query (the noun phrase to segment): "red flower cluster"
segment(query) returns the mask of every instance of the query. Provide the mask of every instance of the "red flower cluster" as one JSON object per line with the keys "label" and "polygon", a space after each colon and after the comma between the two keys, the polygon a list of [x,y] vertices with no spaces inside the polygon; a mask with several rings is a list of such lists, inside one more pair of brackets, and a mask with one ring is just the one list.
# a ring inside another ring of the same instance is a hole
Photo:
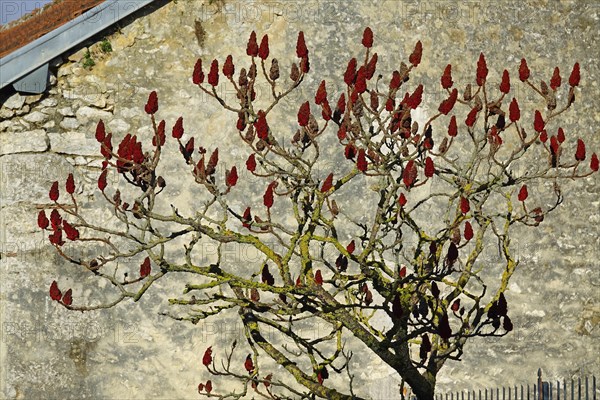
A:
{"label": "red flower cluster", "polygon": [[116,163],[118,172],[122,173],[127,171],[136,164],[142,164],[145,160],[141,142],[137,140],[137,136],[135,135],[127,134],[123,139],[119,145],[117,151],[118,158]]}
{"label": "red flower cluster", "polygon": [[479,59],[477,63],[477,68],[476,81],[478,86],[483,86],[486,80],[488,74],[488,70],[486,61],[484,56],[481,52],[480,55]]}
{"label": "red flower cluster", "polygon": [[140,266],[140,277],[143,278],[147,277],[151,272],[151,263],[149,257],[146,257]]}
{"label": "red flower cluster", "polygon": [[277,182],[275,181],[269,184],[267,188],[263,197],[264,206],[268,208],[272,208],[274,201],[274,189]]}
{"label": "red flower cluster", "polygon": [[265,140],[268,138],[269,128],[266,118],[266,114],[263,110],[259,110],[257,114],[258,116],[257,120],[254,123],[254,127],[256,131],[258,138]]}
{"label": "red flower cluster", "polygon": [[443,74],[441,78],[441,84],[444,89],[448,89],[452,87],[453,86],[453,82],[451,72],[451,64],[448,64],[444,70]]}
{"label": "red flower cluster", "polygon": [[523,58],[521,61],[519,69],[519,77],[522,82],[523,82],[527,81],[530,75],[530,71],[527,64],[526,60]]}
{"label": "red flower cluster", "polygon": [[235,67],[233,63],[232,55],[228,55],[222,69],[223,75],[230,79],[232,78],[235,72]]}
{"label": "red flower cluster", "polygon": [[149,96],[149,97],[145,106],[145,111],[146,113],[151,115],[155,114],[158,110],[158,99],[156,91],[152,91]]}
{"label": "red flower cluster", "polygon": [[304,127],[308,125],[311,113],[310,112],[310,106],[308,101],[307,101],[301,105],[299,110],[298,113],[298,122],[301,127]]}
{"label": "red flower cluster", "polygon": [[63,294],[60,290],[56,281],[53,281],[50,287],[49,293],[52,300],[57,301],[61,303],[66,306],[71,306],[72,302],[72,289],[69,289]]}
{"label": "red flower cluster", "polygon": [[510,80],[508,71],[505,69],[503,72],[501,83],[499,87],[499,89],[502,93],[506,94],[510,92]]}
{"label": "red flower cluster", "polygon": [[[65,243],[62,234],[64,232],[69,240],[74,241],[78,240],[80,236],[79,231],[72,225],[68,221],[63,219],[57,209],[53,209],[50,215],[50,219],[49,221],[44,210],[42,210],[38,213],[37,220],[37,224],[42,230],[46,230],[50,226],[53,232],[48,236],[50,243],[60,247]],[[58,181],[55,181],[51,186],[49,193],[49,199],[57,203],[59,196]],[[75,182],[72,174],[69,174],[65,184],[66,190],[72,197],[75,190]]]}
{"label": "red flower cluster", "polygon": [[333,173],[330,173],[326,178],[324,181],[320,190],[323,193],[325,193],[329,191],[333,186]]}

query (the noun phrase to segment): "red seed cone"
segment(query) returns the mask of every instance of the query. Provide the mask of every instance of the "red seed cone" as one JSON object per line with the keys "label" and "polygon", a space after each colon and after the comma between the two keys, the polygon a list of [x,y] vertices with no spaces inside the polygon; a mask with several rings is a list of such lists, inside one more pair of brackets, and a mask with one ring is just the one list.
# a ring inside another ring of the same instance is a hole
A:
{"label": "red seed cone", "polygon": [[539,110],[536,110],[535,112],[534,123],[534,128],[537,132],[541,132],[544,130],[545,124],[545,123]]}
{"label": "red seed cone", "polygon": [[112,158],[112,152],[113,148],[112,143],[112,133],[108,133],[105,137],[105,138],[101,145],[101,150],[100,148],[101,153],[107,160]]}
{"label": "red seed cone", "polygon": [[59,194],[58,181],[54,181],[52,185],[49,192],[49,199],[55,202],[58,200],[59,196]]}
{"label": "red seed cone", "polygon": [[269,48],[268,35],[265,34],[262,38],[260,46],[258,52],[258,56],[263,60],[267,59],[269,55]]}
{"label": "red seed cone", "polygon": [[528,190],[526,185],[522,185],[518,195],[518,200],[522,202],[524,202],[528,197]]}
{"label": "red seed cone", "polygon": [[473,107],[467,116],[467,117],[465,120],[465,124],[469,127],[473,127],[476,121],[477,115],[479,111],[480,110],[476,107]]}
{"label": "red seed cone", "polygon": [[427,157],[425,161],[425,170],[424,170],[426,178],[427,177],[433,177],[433,176],[435,172],[435,167],[432,159],[430,158],[432,157]]}
{"label": "red seed cone", "polygon": [[460,306],[460,299],[456,299],[452,304],[451,306],[451,310],[455,312],[457,312],[459,310]]}
{"label": "red seed cone", "polygon": [[251,207],[247,207],[244,212],[242,218],[242,223],[243,227],[248,228],[250,228],[250,224],[252,220],[251,209]]}
{"label": "red seed cone", "polygon": [[416,67],[420,64],[423,50],[421,41],[418,41],[415,46],[414,50],[413,51],[409,57],[409,62],[415,67]]}
{"label": "red seed cone", "polygon": [[478,86],[483,86],[486,80],[488,73],[487,62],[486,64],[485,56],[481,52],[477,63],[477,67],[476,80]]}
{"label": "red seed cone", "polygon": [[326,193],[327,192],[333,187],[332,183],[333,179],[333,173],[330,173],[326,178],[324,181],[320,190],[322,193]]}
{"label": "red seed cone", "polygon": [[66,235],[69,240],[74,241],[78,239],[79,239],[79,231],[68,223],[66,220],[63,220],[63,228]]}
{"label": "red seed cone", "polygon": [[370,27],[366,27],[363,33],[362,42],[363,46],[367,48],[371,48],[373,45],[373,33]]}
{"label": "red seed cone", "polygon": [[599,170],[599,159],[596,153],[593,153],[591,157],[590,164],[590,169],[596,172]]}
{"label": "red seed cone", "polygon": [[50,295],[51,299],[56,301],[60,301],[62,294],[58,287],[57,282],[55,281],[53,281],[50,287]]}
{"label": "red seed cone", "polygon": [[513,98],[509,106],[509,119],[513,122],[517,122],[520,118],[520,109],[517,100]]}
{"label": "red seed cone", "polygon": [[228,55],[222,69],[223,75],[227,77],[228,78],[232,78],[235,72],[235,67],[233,63],[233,60],[232,55]]}
{"label": "red seed cone", "polygon": [[254,127],[256,131],[258,138],[264,140],[268,138],[268,132],[269,128],[266,119],[266,115],[264,111],[263,110],[259,110],[257,119],[254,123]]}
{"label": "red seed cone", "polygon": [[217,147],[212,153],[206,166],[206,173],[209,175],[213,175],[218,164],[219,158],[219,152]]}
{"label": "red seed cone", "polygon": [[453,82],[451,72],[451,68],[452,68],[451,64],[448,64],[444,70],[444,71],[441,78],[441,84],[444,89],[448,89],[452,87],[453,86]]}
{"label": "red seed cone", "polygon": [[448,130],[448,135],[452,137],[456,137],[457,135],[457,125],[456,116],[453,115],[449,123]]}
{"label": "red seed cone", "polygon": [[327,100],[326,83],[324,79],[320,84],[316,93],[315,98],[315,104],[320,105],[324,102],[328,101]]}
{"label": "red seed cone", "polygon": [[357,169],[362,172],[366,172],[367,168],[368,168],[368,164],[366,159],[365,150],[361,148],[358,152],[357,161]]}
{"label": "red seed cone", "polygon": [[212,362],[212,346],[211,346],[206,349],[202,359],[202,362],[204,366],[209,366]]}
{"label": "red seed cone", "polygon": [[140,266],[140,277],[143,278],[147,276],[151,273],[151,263],[149,257],[146,257]]}
{"label": "red seed cone", "polygon": [[51,226],[53,231],[57,231],[55,230],[60,229],[60,225],[62,224],[62,218],[59,213],[57,209],[53,209],[50,215],[50,220]]}
{"label": "red seed cone", "polygon": [[248,373],[252,373],[254,370],[254,366],[251,354],[248,354],[244,363],[244,366]]}
{"label": "red seed cone", "polygon": [[62,297],[62,303],[68,306],[70,306],[72,303],[72,289],[68,289]]}
{"label": "red seed cone", "polygon": [[218,69],[218,62],[216,59],[212,61],[210,69],[208,76],[208,83],[214,87],[218,85],[219,78]]}
{"label": "red seed cone", "polygon": [[41,210],[38,214],[38,220],[37,218],[38,225],[40,228],[45,230],[49,225],[49,221],[46,215],[44,210]]}
{"label": "red seed cone", "polygon": [[304,58],[308,56],[308,50],[305,43],[304,35],[303,31],[300,31],[298,35],[297,43],[296,47],[296,51],[298,58]]}
{"label": "red seed cone", "polygon": [[530,71],[527,64],[526,60],[523,58],[521,61],[519,69],[519,79],[523,82],[524,82],[528,79],[530,75]]}
{"label": "red seed cone", "polygon": [[274,188],[274,182],[270,183],[272,184],[269,184],[263,196],[263,202],[265,207],[270,208],[273,206],[274,202],[274,196],[273,192]]}
{"label": "red seed cone", "polygon": [[582,139],[578,139],[577,146],[576,154],[575,155],[575,159],[578,161],[584,161],[586,157],[586,150],[584,141]]}
{"label": "red seed cone", "polygon": [[357,62],[356,58],[352,58],[349,62],[347,66],[347,68],[344,74],[344,82],[349,86],[353,84],[356,76],[356,72]]}
{"label": "red seed cone", "polygon": [[412,95],[410,95],[408,99],[407,104],[410,108],[415,109],[419,106],[422,100],[423,90],[423,86],[421,83],[415,90]]}
{"label": "red seed cone", "polygon": [[105,130],[105,126],[102,120],[100,120],[97,125],[96,130],[95,137],[98,142],[101,143],[104,141],[106,134]]}
{"label": "red seed cone", "polygon": [[458,91],[455,87],[455,89],[453,89],[448,99],[442,101],[438,109],[441,114],[447,115],[453,108],[456,102],[458,95]]}
{"label": "red seed cone", "polygon": [[464,197],[461,197],[460,200],[460,207],[462,214],[467,214],[470,210],[470,204],[468,199]]}
{"label": "red seed cone", "polygon": [[256,35],[255,31],[252,31],[249,38],[246,51],[248,56],[250,56],[254,57],[258,55],[259,48],[258,47]]}
{"label": "red seed cone", "polygon": [[308,125],[310,117],[310,106],[308,101],[307,101],[301,105],[297,116],[299,125],[303,127]]}
{"label": "red seed cone", "polygon": [[323,277],[321,271],[322,270],[317,270],[314,277],[316,285],[322,286],[323,284]]}
{"label": "red seed cone", "polygon": [[361,66],[357,72],[356,76],[355,85],[355,91],[360,94],[364,93],[367,89],[366,76],[366,71],[364,66]]}
{"label": "red seed cone", "polygon": [[371,58],[366,68],[366,76],[369,81],[372,77],[373,77],[376,70],[376,66],[378,59],[378,57],[377,53],[374,53]]}
{"label": "red seed cone", "polygon": [[346,246],[346,250],[351,254],[355,251],[355,241],[353,240]]}
{"label": "red seed cone", "polygon": [[555,67],[553,75],[550,81],[550,87],[554,90],[555,90],[559,87],[560,87],[562,79],[561,80],[560,72],[558,67]]}
{"label": "red seed cone", "polygon": [[503,72],[501,83],[499,87],[500,91],[505,94],[509,93],[510,91],[510,80],[508,71],[505,69]]}
{"label": "red seed cone", "polygon": [[405,193],[401,193],[398,199],[398,205],[399,203],[400,207],[404,207],[407,203],[407,199],[404,194]]}
{"label": "red seed cone", "polygon": [[404,182],[406,188],[410,188],[414,184],[417,177],[417,168],[415,163],[414,160],[409,160],[407,163],[403,172],[403,184]]}
{"label": "red seed cone", "polygon": [[580,67],[579,62],[575,63],[569,78],[569,85],[573,87],[578,86],[580,81]]}
{"label": "red seed cone", "polygon": [[330,106],[327,100],[325,100],[322,104],[322,118],[326,121],[327,121],[331,120],[332,116],[332,111]]}
{"label": "red seed cone", "polygon": [[179,117],[176,122],[172,129],[172,136],[177,139],[181,139],[184,133],[183,121],[183,117]]}
{"label": "red seed cone", "polygon": [[73,194],[75,190],[75,186],[73,174],[71,173],[70,173],[67,178],[66,183],[66,189],[67,193],[72,194]]}
{"label": "red seed cone", "polygon": [[106,169],[104,170],[103,170],[98,179],[98,188],[102,191],[104,191],[107,185],[107,174],[108,170]]}
{"label": "red seed cone", "polygon": [[62,231],[59,227],[59,229],[56,229],[53,234],[49,235],[48,240],[49,238],[50,243],[51,243],[58,246],[62,246],[64,243],[64,242],[62,238]]}
{"label": "red seed cone", "polygon": [[[398,71],[393,71],[392,76],[392,78],[389,85],[390,89],[394,90],[399,88],[402,82],[402,77]],[[390,111],[392,110],[387,110]]]}
{"label": "red seed cone", "polygon": [[255,155],[253,152],[248,158],[246,162],[246,166],[249,171],[254,172],[256,168],[257,163],[256,165]]}
{"label": "red seed cone", "polygon": [[193,83],[197,85],[202,84],[204,81],[204,74],[202,70],[202,60],[198,59],[195,64],[193,72],[192,79]]}
{"label": "red seed cone", "polygon": [[238,177],[237,170],[236,166],[233,166],[230,171],[229,170],[226,174],[226,182],[227,186],[231,187],[235,186],[238,180]]}
{"label": "red seed cone", "polygon": [[564,131],[560,126],[558,129],[557,135],[557,139],[559,143],[563,143],[566,139]]}
{"label": "red seed cone", "polygon": [[470,241],[473,238],[474,234],[472,226],[470,222],[468,221],[465,222],[464,232],[463,234],[466,241]]}
{"label": "red seed cone", "polygon": [[156,91],[152,91],[149,96],[149,97],[145,106],[145,112],[150,115],[155,114],[158,110],[158,100],[157,93]]}
{"label": "red seed cone", "polygon": [[399,272],[398,274],[400,278],[402,278],[406,277],[407,270],[406,266],[402,265],[399,270]]}

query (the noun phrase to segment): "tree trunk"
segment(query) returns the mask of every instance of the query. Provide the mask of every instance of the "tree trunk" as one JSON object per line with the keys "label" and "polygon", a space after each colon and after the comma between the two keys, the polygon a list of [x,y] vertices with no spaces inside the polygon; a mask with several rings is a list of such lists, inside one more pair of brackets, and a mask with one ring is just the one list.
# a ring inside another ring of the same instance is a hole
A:
{"label": "tree trunk", "polygon": [[418,400],[434,400],[434,390],[435,384],[426,384],[416,385],[414,386],[409,384],[413,392],[416,396]]}

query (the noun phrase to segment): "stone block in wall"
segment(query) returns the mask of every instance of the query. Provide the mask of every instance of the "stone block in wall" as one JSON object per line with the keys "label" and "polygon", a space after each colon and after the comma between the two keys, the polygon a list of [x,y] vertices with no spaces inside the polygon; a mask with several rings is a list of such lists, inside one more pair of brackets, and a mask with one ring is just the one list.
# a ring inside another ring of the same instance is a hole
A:
{"label": "stone block in wall", "polygon": [[39,129],[26,132],[13,133],[7,132],[0,134],[0,156],[18,153],[41,152],[47,150],[48,146],[46,132],[43,130]]}
{"label": "stone block in wall", "polygon": [[52,132],[48,134],[51,150],[56,153],[76,155],[99,155],[99,145],[92,132],[87,133],[81,130],[79,131],[72,131],[61,133]]}
{"label": "stone block in wall", "polygon": [[27,121],[33,123],[40,123],[45,121],[48,119],[48,115],[39,111],[34,111],[22,117]]}
{"label": "stone block in wall", "polygon": [[101,119],[106,120],[112,118],[112,114],[110,112],[104,111],[92,107],[84,106],[79,108],[76,112],[76,116],[82,123],[95,122]]}
{"label": "stone block in wall", "polygon": [[[46,154],[10,154],[0,157],[0,204],[5,207],[15,203],[24,202],[28,202],[36,204],[48,201],[48,189],[53,181],[57,180],[60,177],[66,177],[72,170],[72,166],[66,161],[64,157],[54,154],[44,153]],[[2,215],[6,218],[4,211]]]}
{"label": "stone block in wall", "polygon": [[11,109],[17,109],[21,108],[25,104],[26,96],[24,96],[18,93],[15,93],[6,100],[2,106]]}
{"label": "stone block in wall", "polygon": [[76,129],[80,126],[80,122],[75,118],[71,118],[67,117],[62,120],[59,125],[64,129],[68,130],[72,130]]}

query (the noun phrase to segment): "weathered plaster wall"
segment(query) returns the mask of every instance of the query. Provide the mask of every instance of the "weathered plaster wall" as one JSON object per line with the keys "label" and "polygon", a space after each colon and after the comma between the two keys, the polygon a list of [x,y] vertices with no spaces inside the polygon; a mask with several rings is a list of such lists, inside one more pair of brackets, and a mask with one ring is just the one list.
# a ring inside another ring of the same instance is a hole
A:
{"label": "weathered plaster wall", "polygon": [[[360,35],[367,24],[375,33],[375,50],[380,56],[379,71],[386,76],[410,51],[419,38],[424,46],[423,62],[415,75],[428,87],[434,87],[445,65],[452,62],[454,82],[472,80],[479,52],[485,52],[493,80],[504,67],[515,77],[519,59],[526,56],[536,79],[549,79],[555,65],[560,66],[564,79],[575,60],[582,64],[582,82],[575,106],[563,119],[566,135],[583,137],[590,149],[600,149],[600,56],[600,3],[596,1],[454,2],[439,1],[425,2],[360,0],[307,2],[231,1],[209,5],[201,1],[178,0],[159,7],[109,35],[114,52],[104,55],[96,44],[89,47],[96,64],[90,71],[80,66],[85,49],[66,57],[52,81],[53,86],[45,96],[13,96],[0,100],[0,252],[0,316],[2,324],[0,389],[3,397],[11,399],[72,398],[106,398],[153,399],[196,398],[195,386],[207,377],[199,366],[202,353],[209,344],[224,347],[242,332],[231,318],[192,325],[176,322],[157,313],[169,311],[166,299],[182,290],[175,277],[165,280],[137,304],[123,304],[109,311],[80,314],[68,312],[49,300],[46,289],[53,278],[73,287],[76,302],[110,295],[92,279],[55,255],[34,222],[38,207],[46,205],[49,184],[73,171],[89,211],[102,218],[107,216],[91,193],[99,170],[98,146],[94,138],[95,123],[101,118],[115,135],[149,132],[143,106],[150,90],[159,91],[161,116],[170,128],[178,116],[183,115],[188,129],[209,149],[220,145],[224,162],[242,164],[246,153],[237,150],[233,116],[225,113],[191,84],[191,71],[196,58],[223,60],[229,52],[241,61],[249,32],[269,33],[272,53],[280,59],[283,77],[292,59],[297,31],[304,30],[311,53],[312,70],[302,92],[282,104],[282,116],[312,95],[321,79],[339,83],[348,59],[360,51]],[[599,184],[597,176],[563,185],[566,203],[537,229],[520,232],[517,239],[521,264],[507,295],[515,327],[515,332],[501,340],[476,340],[467,346],[463,361],[448,363],[439,378],[439,389],[477,388],[532,380],[539,366],[552,378],[599,371],[600,346]],[[362,351],[355,356],[354,365],[362,390],[376,399],[394,398],[396,381],[387,368]],[[176,207],[187,207],[195,200],[182,182],[168,180]],[[165,166],[165,177],[184,168],[176,149],[171,148],[172,161]],[[247,262],[249,256],[233,251],[233,261]],[[425,105],[435,108],[442,97],[431,96]],[[490,255],[489,275],[498,274]],[[205,34],[195,35],[199,23]]]}

